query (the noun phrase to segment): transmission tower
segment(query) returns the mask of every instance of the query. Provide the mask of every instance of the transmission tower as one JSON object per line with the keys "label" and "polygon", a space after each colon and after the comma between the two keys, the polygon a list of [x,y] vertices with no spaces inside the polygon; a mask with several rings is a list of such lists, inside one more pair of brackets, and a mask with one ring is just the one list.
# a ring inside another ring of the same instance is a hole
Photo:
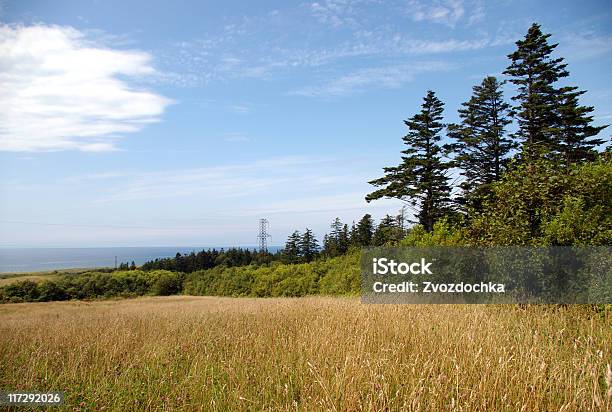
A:
{"label": "transmission tower", "polygon": [[260,252],[267,252],[267,239],[272,236],[267,232],[267,231],[269,223],[267,219],[264,218],[259,220],[259,233],[257,237],[258,237],[259,243],[259,248]]}

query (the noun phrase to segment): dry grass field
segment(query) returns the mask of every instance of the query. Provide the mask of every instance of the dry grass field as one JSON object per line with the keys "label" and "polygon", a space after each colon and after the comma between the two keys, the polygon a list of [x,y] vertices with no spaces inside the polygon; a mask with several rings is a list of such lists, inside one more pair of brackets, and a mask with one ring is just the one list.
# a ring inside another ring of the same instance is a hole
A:
{"label": "dry grass field", "polygon": [[9,277],[4,278],[0,278],[0,287],[8,285],[14,283],[28,280],[35,282],[41,282],[47,280],[55,280],[59,276],[55,275],[46,274],[44,275],[29,275]]}
{"label": "dry grass field", "polygon": [[44,391],[61,390],[67,393],[66,410],[363,410],[562,411],[611,410],[612,402],[610,388],[612,376],[606,376],[606,365],[612,362],[612,322],[577,306],[561,308],[469,305],[459,306],[367,306],[352,298],[245,299],[201,297],[172,297],[109,301],[0,305],[0,388]]}

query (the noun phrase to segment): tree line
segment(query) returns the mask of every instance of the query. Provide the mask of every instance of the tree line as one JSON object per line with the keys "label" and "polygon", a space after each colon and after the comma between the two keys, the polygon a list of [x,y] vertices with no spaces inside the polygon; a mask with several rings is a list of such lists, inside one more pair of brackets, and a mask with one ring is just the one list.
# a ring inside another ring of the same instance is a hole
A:
{"label": "tree line", "polygon": [[353,222],[350,227],[337,216],[330,225],[330,232],[324,235],[321,246],[312,230],[306,228],[304,232],[294,231],[288,238],[283,248],[280,252],[280,260],[284,263],[290,264],[310,262],[317,258],[331,258],[345,254],[352,248],[375,246],[381,246],[391,242],[396,242],[402,239],[407,233],[405,213],[405,209],[402,208],[397,216],[387,214],[377,225],[370,214],[365,214],[357,223]]}
{"label": "tree line", "polygon": [[[228,267],[266,264],[279,259],[278,254],[274,254],[253,250],[246,248],[236,248],[222,249],[218,250],[213,248],[187,254],[177,253],[173,258],[156,258],[155,260],[149,261],[140,266],[140,269],[145,271],[156,270],[165,270],[186,273],[190,273],[199,270],[211,269],[218,266],[223,266]],[[132,266],[120,267],[120,270],[135,269],[132,261]]]}
{"label": "tree line", "polygon": [[[587,165],[595,170],[598,162],[604,165],[599,177],[609,184],[610,146],[605,153],[597,151],[606,141],[596,136],[606,127],[593,125],[593,107],[580,105],[579,98],[586,92],[574,86],[559,86],[560,80],[570,76],[563,58],[552,56],[557,44],[549,44],[550,34],[543,34],[540,25],[533,23],[524,38],[516,42],[517,49],[508,56],[510,62],[503,74],[508,78],[501,81],[492,76],[485,77],[480,84],[473,87],[473,94],[458,111],[460,123],[443,123],[444,104],[430,89],[424,97],[420,111],[405,121],[409,132],[402,138],[405,145],[399,165],[383,168],[384,176],[368,182],[377,188],[365,197],[368,202],[383,198],[401,199],[413,210],[417,223],[431,233],[439,220],[450,221],[473,235],[487,225],[485,236],[503,227],[508,231],[514,226],[525,226],[532,238],[541,237],[545,203],[568,201],[584,215],[589,213],[588,207],[598,209],[595,222],[604,226],[602,230],[609,236],[610,220],[604,217],[609,213],[610,188],[604,185],[602,203],[593,202],[594,193],[587,191],[581,195],[575,191],[579,183],[571,178],[578,173],[590,174],[582,166]],[[510,103],[505,100],[502,88],[507,81],[517,87]],[[494,241],[525,243],[525,238],[506,238],[498,236]],[[513,204],[515,211],[504,207],[504,203],[519,196]],[[444,129],[450,142],[442,144]],[[507,128],[515,122],[516,131],[510,133]],[[575,195],[589,198],[581,200],[571,199]],[[476,236],[473,240],[478,241],[484,238]]]}

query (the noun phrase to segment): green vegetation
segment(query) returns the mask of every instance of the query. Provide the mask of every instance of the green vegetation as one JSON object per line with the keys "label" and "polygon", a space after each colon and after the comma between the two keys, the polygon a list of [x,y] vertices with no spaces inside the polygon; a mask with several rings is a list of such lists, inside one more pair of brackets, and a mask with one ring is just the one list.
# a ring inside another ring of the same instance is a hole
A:
{"label": "green vegetation", "polygon": [[91,272],[74,275],[63,275],[53,280],[16,282],[0,288],[0,302],[32,302],[57,301],[75,299],[96,299],[118,297],[131,297],[147,295],[173,295],[177,294],[204,295],[273,297],[280,296],[300,296],[320,294],[331,295],[359,294],[359,253],[355,252],[331,259],[291,265],[276,262],[270,265],[228,266],[219,266],[186,274],[164,270],[145,271],[141,270],[117,271],[111,273]]}

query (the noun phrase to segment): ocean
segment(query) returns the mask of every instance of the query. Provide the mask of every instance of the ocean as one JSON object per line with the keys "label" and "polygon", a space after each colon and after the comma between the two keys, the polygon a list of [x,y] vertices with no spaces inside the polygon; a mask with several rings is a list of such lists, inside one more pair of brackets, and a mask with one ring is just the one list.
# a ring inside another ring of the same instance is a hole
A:
{"label": "ocean", "polygon": [[[133,261],[138,265],[157,258],[173,257],[178,253],[183,254],[200,251],[204,249],[226,249],[230,247],[102,247],[100,248],[0,248],[0,273],[15,272],[29,272],[61,269],[115,267],[115,256],[118,263],[125,262],[131,263]],[[269,251],[273,253],[279,250],[279,246],[269,246]],[[255,249],[255,246],[247,246],[242,248]]]}

